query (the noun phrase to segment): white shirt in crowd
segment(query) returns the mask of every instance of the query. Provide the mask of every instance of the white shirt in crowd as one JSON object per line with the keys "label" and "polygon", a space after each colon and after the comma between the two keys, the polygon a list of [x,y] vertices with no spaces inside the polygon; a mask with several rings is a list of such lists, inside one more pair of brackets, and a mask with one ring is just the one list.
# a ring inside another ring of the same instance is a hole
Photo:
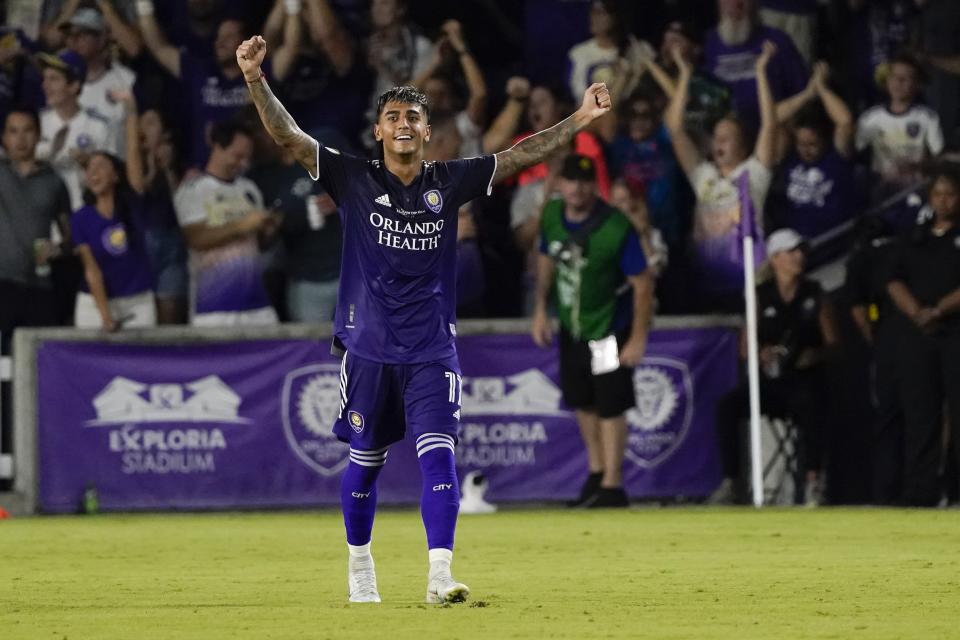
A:
{"label": "white shirt in crowd", "polygon": [[47,108],[40,113],[41,135],[37,150],[38,158],[48,161],[63,179],[69,192],[72,210],[76,210],[83,206],[82,194],[84,185],[83,169],[78,161],[77,154],[87,154],[103,150],[122,158],[123,151],[118,138],[118,127],[111,125],[106,117],[92,110],[81,108],[71,120],[65,121],[52,109]]}
{"label": "white shirt in crowd", "polygon": [[107,70],[98,78],[94,80],[87,79],[84,83],[79,99],[79,103],[82,107],[90,109],[104,116],[112,123],[122,125],[125,118],[125,110],[122,104],[110,99],[109,94],[113,89],[131,90],[136,79],[136,75],[132,70],[121,64],[113,62]]}
{"label": "white shirt in crowd", "polygon": [[[197,326],[210,326],[272,324],[277,320],[263,284],[256,233],[207,250],[190,250],[190,273],[191,323]],[[211,227],[218,227],[243,218],[252,211],[264,208],[262,194],[253,181],[241,176],[229,183],[208,174],[203,175],[185,183],[175,193],[174,204],[180,226],[203,223]]]}
{"label": "white shirt in crowd", "polygon": [[[577,98],[583,94],[588,86],[594,83],[603,82],[611,86],[615,77],[622,73],[619,68],[620,53],[618,48],[601,48],[594,38],[574,46],[569,51],[570,72],[569,85],[572,97]],[[655,52],[649,43],[630,36],[624,56],[632,69],[638,69],[642,62],[655,58]],[[636,87],[638,76],[634,75],[630,83],[623,88],[624,95],[629,95]]]}
{"label": "white shirt in crowd", "polygon": [[863,113],[858,120],[855,142],[858,150],[863,150],[869,147],[872,153],[872,169],[886,180],[903,183],[908,182],[916,175],[916,171],[907,166],[923,161],[928,151],[930,155],[938,155],[944,148],[944,139],[938,114],[927,106],[915,105],[902,114],[894,114],[884,105],[877,105]]}
{"label": "white shirt in crowd", "polygon": [[715,163],[703,161],[697,166],[689,178],[696,195],[696,206],[694,230],[695,239],[711,239],[725,237],[735,226],[739,225],[741,212],[738,183],[740,177],[744,170],[748,172],[749,193],[756,217],[756,228],[762,232],[762,212],[772,177],[771,171],[762,164],[754,155],[731,171],[729,177],[723,177]]}

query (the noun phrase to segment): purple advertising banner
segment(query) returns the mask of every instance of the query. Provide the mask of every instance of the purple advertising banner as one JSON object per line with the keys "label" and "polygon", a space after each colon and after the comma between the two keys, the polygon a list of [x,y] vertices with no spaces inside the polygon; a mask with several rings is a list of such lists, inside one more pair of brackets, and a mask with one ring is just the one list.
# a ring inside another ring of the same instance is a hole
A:
{"label": "purple advertising banner", "polygon": [[[332,436],[330,428],[339,408],[339,363],[327,354],[327,345],[305,340],[262,340],[200,345],[157,346],[59,342],[46,342],[38,351],[38,448],[40,509],[45,512],[76,512],[86,489],[95,487],[103,510],[241,508],[325,505],[339,503],[339,477],[347,462],[347,447]],[[575,494],[587,468],[574,416],[560,401],[557,351],[537,348],[525,334],[463,336],[458,340],[463,378],[461,430],[457,457],[462,471],[483,470],[489,478],[491,501],[563,499]],[[686,329],[653,331],[645,360],[634,372],[637,406],[628,413],[629,439],[625,473],[631,496],[706,495],[719,482],[719,471],[713,432],[713,406],[736,380],[736,335],[731,329]],[[416,503],[421,492],[418,466],[410,439],[395,445],[379,482],[379,497],[383,503]]]}

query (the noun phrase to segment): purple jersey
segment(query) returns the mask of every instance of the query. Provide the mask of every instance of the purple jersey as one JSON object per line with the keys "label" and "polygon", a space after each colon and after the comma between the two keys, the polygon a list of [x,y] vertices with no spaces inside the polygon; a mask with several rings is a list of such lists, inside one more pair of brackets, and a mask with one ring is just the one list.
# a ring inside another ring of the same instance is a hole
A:
{"label": "purple jersey", "polygon": [[457,217],[460,206],[479,196],[490,193],[497,160],[492,155],[455,161],[423,163],[419,176],[407,187],[379,161],[367,161],[319,144],[318,149],[318,179],[336,202],[341,213],[343,232],[343,252],[337,309],[334,322],[336,336],[350,352],[371,361],[398,364],[425,363],[455,356],[456,258]]}

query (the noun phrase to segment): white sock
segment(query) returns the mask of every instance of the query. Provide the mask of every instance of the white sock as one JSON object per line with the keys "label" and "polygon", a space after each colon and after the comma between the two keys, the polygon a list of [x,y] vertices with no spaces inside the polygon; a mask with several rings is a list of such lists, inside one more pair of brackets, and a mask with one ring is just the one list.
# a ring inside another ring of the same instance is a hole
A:
{"label": "white sock", "polygon": [[363,545],[353,545],[347,544],[350,556],[354,558],[358,558],[367,557],[371,556],[371,543],[369,542]]}
{"label": "white sock", "polygon": [[453,553],[452,550],[444,548],[436,548],[432,549],[429,549],[428,554],[429,561],[432,570],[438,564],[448,568],[452,562],[452,557]]}

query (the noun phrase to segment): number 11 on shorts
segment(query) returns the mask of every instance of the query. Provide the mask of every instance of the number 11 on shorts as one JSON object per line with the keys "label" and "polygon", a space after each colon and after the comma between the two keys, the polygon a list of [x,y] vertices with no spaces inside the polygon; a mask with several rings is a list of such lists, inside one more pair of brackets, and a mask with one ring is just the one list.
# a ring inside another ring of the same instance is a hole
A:
{"label": "number 11 on shorts", "polygon": [[460,405],[462,396],[462,377],[459,375],[449,371],[444,373],[445,377],[448,379],[449,387],[449,402]]}

